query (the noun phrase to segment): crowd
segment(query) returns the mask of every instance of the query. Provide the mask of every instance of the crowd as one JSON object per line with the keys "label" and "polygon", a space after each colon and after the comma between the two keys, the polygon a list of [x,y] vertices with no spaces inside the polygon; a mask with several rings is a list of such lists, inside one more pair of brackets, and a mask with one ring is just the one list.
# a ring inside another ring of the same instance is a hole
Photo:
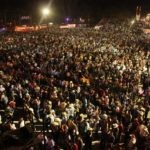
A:
{"label": "crowd", "polygon": [[[38,146],[33,146],[32,149],[40,149],[44,145],[47,150],[61,149],[68,150],[92,150],[92,141],[96,140],[100,141],[100,149],[104,150],[117,149],[123,147],[127,149],[131,149],[146,150],[150,144],[150,51],[143,44],[145,37],[139,30],[137,25],[132,27],[129,22],[122,20],[111,20],[103,25],[100,29],[87,28],[79,29],[68,29],[50,28],[46,30],[24,33],[14,33],[1,35],[0,40],[0,125],[1,123],[0,134],[2,135],[7,131],[13,131],[26,126],[27,120],[36,132],[35,121],[43,122],[44,128],[47,132],[45,136],[45,140],[41,142]],[[17,114],[17,108],[22,108],[22,113]],[[18,125],[14,124],[15,119],[19,121]]]}

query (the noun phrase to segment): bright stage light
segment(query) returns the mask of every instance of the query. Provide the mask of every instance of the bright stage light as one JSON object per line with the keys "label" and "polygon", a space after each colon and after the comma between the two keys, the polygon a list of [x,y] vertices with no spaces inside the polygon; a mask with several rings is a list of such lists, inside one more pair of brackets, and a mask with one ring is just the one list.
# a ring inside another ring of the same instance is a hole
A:
{"label": "bright stage light", "polygon": [[48,16],[50,14],[50,10],[48,8],[44,8],[42,9],[42,13],[44,16]]}

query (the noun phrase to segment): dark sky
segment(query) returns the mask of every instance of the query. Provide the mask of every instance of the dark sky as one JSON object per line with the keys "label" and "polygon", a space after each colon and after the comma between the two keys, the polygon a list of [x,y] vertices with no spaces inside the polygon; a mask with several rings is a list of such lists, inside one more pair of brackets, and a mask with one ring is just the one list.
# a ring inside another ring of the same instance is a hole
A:
{"label": "dark sky", "polygon": [[[149,0],[53,0],[54,2],[55,4],[55,2],[60,3],[62,3],[62,1],[71,2],[82,2],[86,5],[88,3],[98,4],[107,3],[105,4],[114,3],[130,3],[128,4],[135,3],[140,3],[140,2],[142,3],[149,2]],[[11,6],[19,5],[17,6],[24,4],[31,5],[29,4],[37,3],[42,2],[40,3],[44,2],[42,3],[46,2],[44,3],[51,1],[49,0],[0,0],[0,4],[5,4],[3,5],[8,4]]]}
{"label": "dark sky", "polygon": [[136,5],[142,3],[140,4],[145,5],[150,4],[150,0],[0,0],[0,7],[12,9],[11,8],[17,7],[26,9],[30,7],[31,8],[35,6],[36,5],[44,3],[46,4],[47,3],[50,1],[53,1],[53,4],[57,7],[59,7],[65,5],[78,5],[76,6],[82,5],[86,7],[89,6],[93,7],[97,7],[98,5],[105,6],[106,6],[106,7],[111,5],[112,6],[114,5],[116,7],[124,5],[130,7],[132,5]]}
{"label": "dark sky", "polygon": [[[78,16],[93,15],[97,15],[108,12],[111,13],[115,12],[118,13],[122,13],[123,11],[130,12],[134,13],[137,5],[142,5],[142,11],[145,12],[150,12],[150,0],[52,0],[52,8],[55,12],[56,15],[74,16],[74,17]],[[0,11],[6,10],[15,12],[16,11],[21,13],[22,12],[31,13],[35,13],[37,12],[39,7],[43,4],[49,4],[47,3],[51,0],[0,0]]]}

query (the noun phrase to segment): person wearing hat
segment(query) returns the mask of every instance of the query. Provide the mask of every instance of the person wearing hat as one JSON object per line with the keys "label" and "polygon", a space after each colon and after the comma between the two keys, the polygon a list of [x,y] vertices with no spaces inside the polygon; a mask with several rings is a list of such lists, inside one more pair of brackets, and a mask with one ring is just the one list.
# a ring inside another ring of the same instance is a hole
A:
{"label": "person wearing hat", "polygon": [[67,103],[65,102],[60,102],[60,103],[59,107],[60,111],[64,111],[67,105]]}
{"label": "person wearing hat", "polygon": [[55,127],[58,127],[59,126],[59,122],[55,121],[51,124]]}
{"label": "person wearing hat", "polygon": [[92,145],[93,137],[93,133],[92,135],[93,128],[89,127],[88,126],[87,131],[85,134],[85,141],[84,139],[85,145],[85,150],[92,150]]}
{"label": "person wearing hat", "polygon": [[115,143],[118,143],[119,137],[118,138],[119,132],[119,125],[117,123],[113,123],[112,126],[112,131],[115,138]]}
{"label": "person wearing hat", "polygon": [[62,112],[62,124],[63,122],[66,123],[69,118],[67,112],[63,111],[65,112]]}
{"label": "person wearing hat", "polygon": [[39,120],[40,116],[40,109],[41,101],[39,97],[36,97],[32,102],[32,107],[34,110],[35,118],[36,116]]}
{"label": "person wearing hat", "polygon": [[128,149],[136,150],[137,148],[136,149],[136,144],[137,140],[135,135],[134,134],[130,134],[130,138],[128,144]]}
{"label": "person wearing hat", "polygon": [[57,122],[59,126],[61,126],[61,122],[62,120],[61,119],[57,117],[58,118],[54,118],[54,122],[56,123]]}
{"label": "person wearing hat", "polygon": [[80,113],[79,120],[80,118],[78,125],[78,129],[80,134],[83,139],[84,139],[85,135],[86,127],[86,124],[87,126],[85,118],[87,118],[87,115],[81,114]]}
{"label": "person wearing hat", "polygon": [[74,117],[75,115],[75,111],[74,104],[72,103],[70,103],[68,107],[66,109],[67,113],[69,117]]}
{"label": "person wearing hat", "polygon": [[76,142],[78,146],[78,150],[83,150],[83,146],[84,144],[82,139],[80,135],[77,135],[77,139]]}

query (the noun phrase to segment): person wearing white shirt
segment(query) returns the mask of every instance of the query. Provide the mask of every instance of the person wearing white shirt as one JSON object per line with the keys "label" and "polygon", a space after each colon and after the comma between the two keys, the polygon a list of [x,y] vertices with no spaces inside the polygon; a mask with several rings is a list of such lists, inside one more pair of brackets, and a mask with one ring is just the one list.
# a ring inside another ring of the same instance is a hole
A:
{"label": "person wearing white shirt", "polygon": [[21,128],[25,126],[25,122],[23,118],[20,118],[19,127]]}

